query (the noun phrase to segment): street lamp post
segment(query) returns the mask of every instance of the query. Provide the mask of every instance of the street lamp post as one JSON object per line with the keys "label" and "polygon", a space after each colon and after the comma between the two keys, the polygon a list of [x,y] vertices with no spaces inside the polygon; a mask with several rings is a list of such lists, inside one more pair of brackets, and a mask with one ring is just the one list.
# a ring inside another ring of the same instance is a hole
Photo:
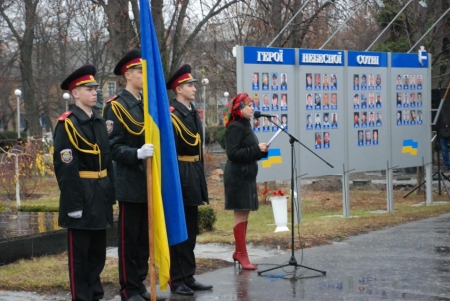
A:
{"label": "street lamp post", "polygon": [[[229,92],[225,91],[227,92],[223,92],[225,93],[223,94],[226,99],[226,104],[228,102]],[[218,118],[220,119],[219,116]],[[218,122],[219,124],[219,119]]]}
{"label": "street lamp post", "polygon": [[68,101],[70,97],[70,94],[69,93],[65,93],[64,92],[63,97],[65,100],[65,111],[68,111]]}
{"label": "street lamp post", "polygon": [[207,78],[203,78],[202,81],[203,88],[202,92],[203,100],[203,122],[203,144],[202,142],[203,150],[205,147],[205,137],[206,119],[206,87],[209,83],[209,81]]}
{"label": "street lamp post", "polygon": [[17,98],[17,132],[18,136],[16,137],[20,138],[20,97],[22,93],[20,89],[16,89],[14,92]]}

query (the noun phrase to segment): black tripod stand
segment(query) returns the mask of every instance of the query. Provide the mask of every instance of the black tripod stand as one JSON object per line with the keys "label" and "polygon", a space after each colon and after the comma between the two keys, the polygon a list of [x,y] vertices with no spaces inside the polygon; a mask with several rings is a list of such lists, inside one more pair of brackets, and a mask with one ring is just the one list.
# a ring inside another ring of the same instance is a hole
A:
{"label": "black tripod stand", "polygon": [[[334,167],[307,147],[284,129],[270,119],[270,121],[274,124],[284,132],[290,137],[289,141],[291,146],[291,225],[292,229],[291,232],[291,236],[292,252],[291,257],[288,263],[273,267],[262,271],[258,271],[258,275],[266,276],[271,277],[280,278],[280,277],[269,275],[262,275],[263,273],[277,269],[282,268],[289,266],[295,267],[295,272],[296,274],[297,269],[301,267],[318,272],[322,274],[322,276],[326,275],[326,271],[316,269],[299,264],[296,259],[294,253],[294,192],[294,142],[297,142],[323,161],[328,165],[333,168]],[[306,277],[298,277],[301,278],[308,278]],[[310,276],[313,277],[319,277],[317,276]],[[295,279],[296,277],[294,273]]]}
{"label": "black tripod stand", "polygon": [[[450,198],[449,190],[444,179],[450,182],[450,180],[443,172],[441,168],[440,159],[440,151],[441,149],[440,144],[440,140],[438,135],[435,136],[437,142],[435,144],[435,149],[437,160],[437,164],[438,168],[436,172],[433,173],[432,178],[432,179],[436,176],[437,176],[438,182],[438,195],[442,195],[443,192],[441,188],[441,182],[446,192],[448,197]],[[403,197],[405,198],[418,189],[426,183],[426,180],[425,180],[417,186],[406,195]]]}

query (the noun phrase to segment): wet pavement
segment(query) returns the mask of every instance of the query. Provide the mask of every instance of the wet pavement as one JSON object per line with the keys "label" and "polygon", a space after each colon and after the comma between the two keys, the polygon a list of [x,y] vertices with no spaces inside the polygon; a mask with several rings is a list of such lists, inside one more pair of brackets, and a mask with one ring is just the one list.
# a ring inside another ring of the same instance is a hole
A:
{"label": "wet pavement", "polygon": [[[238,300],[242,301],[265,300],[426,300],[450,300],[450,213],[438,217],[409,223],[379,231],[353,237],[341,242],[326,246],[322,246],[296,251],[295,256],[296,260],[306,267],[326,271],[326,276],[301,266],[294,277],[292,266],[264,273],[260,277],[256,271],[241,271],[234,268],[225,268],[197,276],[198,281],[214,285],[214,290],[205,292],[197,292],[191,298],[158,291],[158,296],[164,297],[168,300]],[[289,251],[250,249],[250,256],[253,263],[259,263],[259,271],[288,262],[291,256]],[[23,293],[19,297],[10,292],[0,292],[0,301],[31,300],[51,301],[69,300],[68,296],[41,296],[31,293]],[[199,248],[197,256],[203,257],[202,252],[212,254],[217,258],[230,258],[232,250],[231,246],[207,245]],[[297,277],[320,276],[315,278],[297,279]],[[112,301],[120,301],[118,296]]]}

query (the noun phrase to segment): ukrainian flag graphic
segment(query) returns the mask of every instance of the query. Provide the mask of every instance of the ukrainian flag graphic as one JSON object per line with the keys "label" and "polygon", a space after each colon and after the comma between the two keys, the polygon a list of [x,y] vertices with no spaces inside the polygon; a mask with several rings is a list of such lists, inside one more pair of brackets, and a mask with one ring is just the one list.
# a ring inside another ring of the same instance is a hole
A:
{"label": "ukrainian flag graphic", "polygon": [[408,139],[403,141],[402,153],[408,153],[413,156],[417,155],[418,149],[418,142],[415,141],[411,139]]}
{"label": "ukrainian flag graphic", "polygon": [[273,165],[271,164],[282,164],[281,150],[279,149],[269,149],[267,158],[265,158],[261,159],[262,167],[265,168],[269,168]]}

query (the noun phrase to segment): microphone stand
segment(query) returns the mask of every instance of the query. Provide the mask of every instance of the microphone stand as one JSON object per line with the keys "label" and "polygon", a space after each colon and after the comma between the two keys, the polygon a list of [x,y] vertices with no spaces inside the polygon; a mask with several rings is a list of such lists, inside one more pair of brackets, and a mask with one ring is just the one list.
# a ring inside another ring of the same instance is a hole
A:
{"label": "microphone stand", "polygon": [[[295,137],[288,132],[285,128],[272,121],[272,117],[269,117],[270,122],[275,125],[290,137],[289,142],[291,146],[291,188],[291,228],[292,226],[291,235],[291,241],[292,249],[291,257],[288,263],[276,266],[262,271],[258,271],[258,276],[265,276],[275,278],[281,278],[277,275],[270,274],[268,275],[261,275],[264,273],[277,269],[286,267],[291,266],[295,267],[295,272],[293,278],[305,278],[325,276],[327,271],[323,271],[299,264],[296,259],[294,253],[294,196],[294,146],[294,142],[298,143],[304,147],[332,168],[335,168],[332,165],[306,146]],[[297,277],[296,274],[297,269],[301,267],[321,273],[323,275],[304,277]]]}

